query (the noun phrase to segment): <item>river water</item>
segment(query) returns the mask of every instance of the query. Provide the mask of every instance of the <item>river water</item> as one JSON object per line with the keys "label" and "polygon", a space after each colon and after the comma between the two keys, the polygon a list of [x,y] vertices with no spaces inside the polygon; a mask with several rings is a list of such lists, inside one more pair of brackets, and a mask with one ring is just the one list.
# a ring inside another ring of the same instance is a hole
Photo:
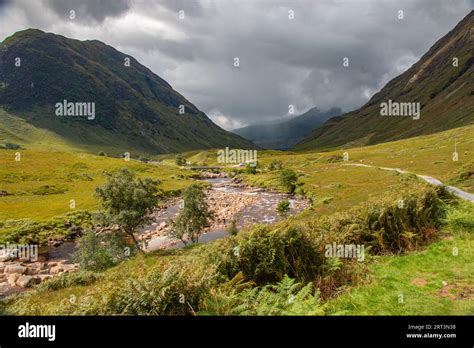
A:
{"label": "river water", "polygon": [[[283,218],[276,212],[276,207],[279,202],[286,199],[290,202],[290,209],[287,215],[290,216],[301,212],[309,206],[308,202],[297,196],[281,193],[268,191],[256,188],[251,188],[234,184],[230,178],[215,178],[204,180],[212,185],[210,190],[227,193],[226,199],[242,196],[253,196],[252,203],[235,212],[237,215],[236,224],[239,229],[245,226],[247,227],[256,224],[270,224],[278,221]],[[160,224],[176,217],[180,210],[182,205],[182,201],[165,208],[155,214],[154,221],[151,225],[144,227],[141,232],[149,232],[155,228]],[[170,249],[183,247],[185,245],[181,241],[165,236],[157,236],[150,239],[147,244],[147,250]],[[223,238],[228,235],[227,226],[220,225],[212,227],[200,236],[199,243],[205,243],[214,240]]]}
{"label": "river water", "polygon": [[[256,224],[270,224],[283,219],[276,213],[276,206],[282,200],[287,199],[290,203],[290,209],[288,216],[294,215],[301,212],[309,206],[307,201],[295,196],[282,193],[268,191],[236,185],[228,178],[214,178],[203,180],[211,184],[210,190],[227,193],[226,199],[234,199],[240,196],[253,196],[252,203],[237,211],[236,225],[239,229],[245,226],[250,226]],[[153,214],[153,222],[149,225],[142,228],[139,232],[141,234],[149,232],[155,229],[159,225],[166,222],[176,217],[180,210],[182,205],[182,201],[178,201],[160,210]],[[49,260],[66,260],[71,261],[71,256],[75,249],[76,244],[73,242],[65,242],[57,247],[50,246],[41,248],[40,254],[44,256]],[[150,251],[161,249],[169,249],[180,248],[185,245],[179,240],[162,235],[151,238],[147,243],[147,250]],[[205,243],[214,240],[223,238],[228,235],[227,226],[217,225],[219,226],[212,227],[200,236],[199,243]]]}

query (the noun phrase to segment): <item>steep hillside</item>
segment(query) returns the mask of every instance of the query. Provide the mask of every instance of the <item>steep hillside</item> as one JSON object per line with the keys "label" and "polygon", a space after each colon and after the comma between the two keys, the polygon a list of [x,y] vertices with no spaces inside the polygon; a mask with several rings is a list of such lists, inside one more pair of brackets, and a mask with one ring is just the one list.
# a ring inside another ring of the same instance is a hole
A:
{"label": "steep hillside", "polygon": [[310,134],[311,130],[319,126],[330,118],[340,114],[341,110],[337,108],[330,109],[326,112],[322,112],[317,108],[313,108],[303,114],[295,117],[287,121],[275,123],[252,125],[246,127],[233,130],[233,132],[243,137],[264,148],[285,150],[290,148],[298,142]]}
{"label": "steep hillside", "polygon": [[[73,146],[98,149],[112,145],[118,151],[137,151],[153,154],[229,146],[254,147],[251,143],[218,127],[203,113],[176,91],[165,81],[131,57],[99,41],[79,41],[34,29],[18,32],[3,41],[0,52],[0,105],[10,114],[22,118],[36,128],[52,132]],[[73,103],[95,103],[95,117],[57,115],[56,104],[65,101]],[[184,114],[180,113],[180,106],[184,109]]]}
{"label": "steep hillside", "polygon": [[[442,38],[415,64],[404,73],[392,80],[379,92],[372,97],[369,102],[359,109],[339,117],[330,119],[321,127],[314,130],[310,136],[296,145],[295,149],[301,150],[310,149],[327,149],[339,147],[349,147],[373,144],[437,132],[474,123],[474,48],[474,11],[471,11],[455,28]],[[401,103],[419,103],[420,109],[420,117],[381,116],[381,104],[389,101]]]}

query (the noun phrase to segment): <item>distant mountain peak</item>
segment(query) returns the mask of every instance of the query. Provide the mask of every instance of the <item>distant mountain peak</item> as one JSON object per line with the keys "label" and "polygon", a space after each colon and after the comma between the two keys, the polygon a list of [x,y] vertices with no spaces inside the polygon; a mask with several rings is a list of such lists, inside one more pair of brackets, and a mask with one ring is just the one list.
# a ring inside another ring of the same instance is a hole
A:
{"label": "distant mountain peak", "polygon": [[332,108],[325,112],[321,112],[318,107],[314,107],[300,115],[294,116],[283,121],[253,125],[234,130],[233,132],[247,139],[252,141],[259,146],[266,148],[284,150],[288,149],[308,135],[313,129],[322,124],[328,119],[341,113],[341,108]]}

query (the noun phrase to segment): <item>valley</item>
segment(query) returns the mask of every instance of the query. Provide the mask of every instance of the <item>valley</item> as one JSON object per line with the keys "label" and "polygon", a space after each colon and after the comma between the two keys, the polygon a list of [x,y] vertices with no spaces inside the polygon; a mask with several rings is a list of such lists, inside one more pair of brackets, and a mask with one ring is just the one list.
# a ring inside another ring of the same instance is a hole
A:
{"label": "valley", "polygon": [[[125,51],[140,53],[136,46],[115,42],[124,52],[97,40],[79,40],[33,28],[17,31],[3,39],[0,54],[0,266],[0,315],[216,316],[459,315],[474,314],[474,150],[473,39],[474,11],[469,12],[420,56],[405,47],[398,60],[389,60],[394,51],[378,49],[393,66],[381,66],[378,55],[374,68],[364,50],[350,59],[330,45],[327,55],[317,51],[304,62],[291,54],[268,72],[281,38],[264,38],[250,51],[257,56],[230,57],[215,50],[202,52],[191,44],[207,45],[191,34],[146,42],[141,58],[199,102],[195,105],[161,77]],[[25,257],[5,252],[5,246],[34,247],[37,255]],[[258,74],[271,72],[271,89]],[[299,101],[298,110],[308,110],[293,118],[295,107],[289,100]],[[270,60],[259,55],[264,48],[272,51]],[[170,48],[167,56],[156,53]],[[285,64],[297,64],[284,72]],[[343,114],[341,106],[353,108]],[[293,73],[300,80],[290,83]]]}
{"label": "valley", "polygon": [[[177,166],[172,158],[157,158],[150,163],[68,152],[46,153],[39,150],[21,150],[24,162],[13,161],[14,150],[0,150],[3,160],[10,163],[2,176],[4,185],[13,193],[20,188],[43,186],[55,187],[65,185],[68,191],[38,197],[37,206],[29,193],[16,196],[1,196],[0,201],[4,208],[16,203],[24,209],[17,209],[17,215],[5,215],[4,219],[22,221],[21,217],[42,221],[67,219],[64,214],[70,212],[69,197],[77,197],[77,208],[93,211],[98,207],[93,188],[103,182],[101,171],[127,166],[145,177],[150,176],[161,180],[165,202],[154,218],[153,222],[143,228],[139,238],[147,243],[147,256],[136,256],[104,273],[104,280],[94,280],[91,285],[47,292],[32,290],[19,302],[10,302],[9,308],[17,313],[56,313],[76,313],[74,307],[58,309],[53,304],[71,292],[80,299],[92,296],[98,291],[111,291],[107,278],[116,280],[118,275],[138,279],[146,276],[143,270],[178,262],[204,262],[207,252],[217,247],[226,245],[237,238],[227,235],[228,223],[237,216],[238,238],[258,233],[261,223],[269,224],[272,231],[294,227],[311,226],[327,216],[336,216],[355,209],[363,202],[375,202],[393,199],[394,205],[401,198],[414,192],[425,190],[426,183],[413,174],[381,169],[376,167],[416,170],[454,184],[466,192],[474,192],[472,176],[462,174],[472,172],[473,127],[463,127],[432,135],[360,148],[344,149],[349,155],[348,162],[344,161],[342,151],[324,152],[291,153],[276,151],[258,151],[259,165],[255,174],[250,174],[232,164],[222,166],[221,174],[200,174],[185,167]],[[379,314],[412,313],[429,300],[420,297],[418,302],[403,312],[372,304],[368,313],[367,301],[373,301],[366,291],[382,291],[378,296],[385,298],[385,282],[379,272],[399,272],[402,266],[391,266],[393,256],[384,256],[379,260],[369,256],[365,261],[348,267],[364,270],[370,269],[370,280],[356,280],[354,288],[357,304],[350,300],[345,292],[333,299],[334,295],[324,294],[330,299],[325,306],[327,313]],[[199,245],[183,246],[182,241],[170,239],[164,233],[169,220],[180,211],[179,193],[201,177],[203,186],[211,185],[206,193],[212,210],[217,213],[217,220],[203,234]],[[278,171],[268,170],[269,163],[276,160],[281,162],[283,167],[294,169],[298,176],[297,195],[297,209],[284,220],[276,214],[275,205],[285,197],[278,180]],[[438,262],[451,264],[441,256],[429,256],[432,250],[438,250],[457,241],[463,245],[463,255],[451,266],[461,265],[472,252],[472,238],[465,228],[453,227],[457,231],[451,238],[447,228],[433,247],[400,257],[421,261],[427,255],[435,268]],[[462,273],[457,272],[454,290],[469,291],[457,306],[435,307],[429,314],[469,311],[472,301],[469,292],[473,285],[467,272],[469,263],[464,265]],[[216,165],[220,154],[215,150],[184,155],[191,165]],[[3,223],[0,238],[7,240],[13,237],[11,225]],[[56,173],[47,182],[42,178],[41,168],[36,163],[40,157],[46,173]],[[460,155],[457,162],[452,160],[452,146],[454,138]],[[62,267],[72,273],[60,272],[52,278],[72,277],[73,268]],[[462,213],[462,224],[470,225],[471,213]],[[66,180],[71,174],[93,178],[85,180]],[[42,234],[61,240],[65,235],[55,235],[45,229]],[[412,287],[410,278],[400,282],[399,287]],[[443,297],[444,302],[460,301],[454,298]],[[461,211],[469,212],[473,208],[462,205]],[[23,199],[33,202],[26,206],[18,201]],[[19,308],[24,300],[29,310]],[[26,233],[21,240],[32,240]],[[452,275],[444,278],[451,284]],[[73,169],[69,175],[65,168]],[[53,254],[56,247],[49,246]],[[16,166],[19,175],[14,175]],[[430,288],[439,289],[434,284]]]}

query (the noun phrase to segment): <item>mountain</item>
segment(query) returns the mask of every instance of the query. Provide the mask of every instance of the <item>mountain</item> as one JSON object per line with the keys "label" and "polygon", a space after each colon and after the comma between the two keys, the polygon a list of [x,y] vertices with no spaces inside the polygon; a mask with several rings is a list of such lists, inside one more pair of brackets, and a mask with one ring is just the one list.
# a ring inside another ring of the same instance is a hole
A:
{"label": "mountain", "polygon": [[[217,126],[202,112],[161,78],[133,58],[99,41],[79,41],[33,29],[18,32],[4,40],[0,46],[0,107],[11,116],[8,120],[21,118],[31,126],[59,137],[72,146],[96,150],[105,149],[114,152],[132,151],[151,154],[178,152],[197,149],[231,147],[256,148],[250,142]],[[58,103],[74,103],[75,117],[58,113]],[[82,105],[95,108],[95,117],[77,117]],[[17,125],[3,125],[11,130]],[[180,114],[180,107],[184,109],[184,114]]]}
{"label": "mountain", "polygon": [[289,120],[272,123],[253,125],[233,130],[233,132],[261,147],[266,148],[284,150],[288,149],[310,134],[311,130],[319,126],[332,117],[341,114],[341,110],[337,108],[333,108],[325,112],[321,112],[318,108],[313,108],[305,113],[295,117]]}
{"label": "mountain", "polygon": [[[474,11],[471,11],[455,28],[433,45],[427,53],[416,63],[405,72],[392,80],[379,92],[372,97],[366,104],[359,109],[341,116],[330,119],[321,126],[313,131],[310,136],[293,147],[298,150],[361,146],[384,142],[433,133],[474,123],[474,79],[473,62],[474,44],[473,40],[474,30]],[[420,118],[413,117],[381,116],[382,106],[392,102],[403,103],[419,103],[420,109]]]}

